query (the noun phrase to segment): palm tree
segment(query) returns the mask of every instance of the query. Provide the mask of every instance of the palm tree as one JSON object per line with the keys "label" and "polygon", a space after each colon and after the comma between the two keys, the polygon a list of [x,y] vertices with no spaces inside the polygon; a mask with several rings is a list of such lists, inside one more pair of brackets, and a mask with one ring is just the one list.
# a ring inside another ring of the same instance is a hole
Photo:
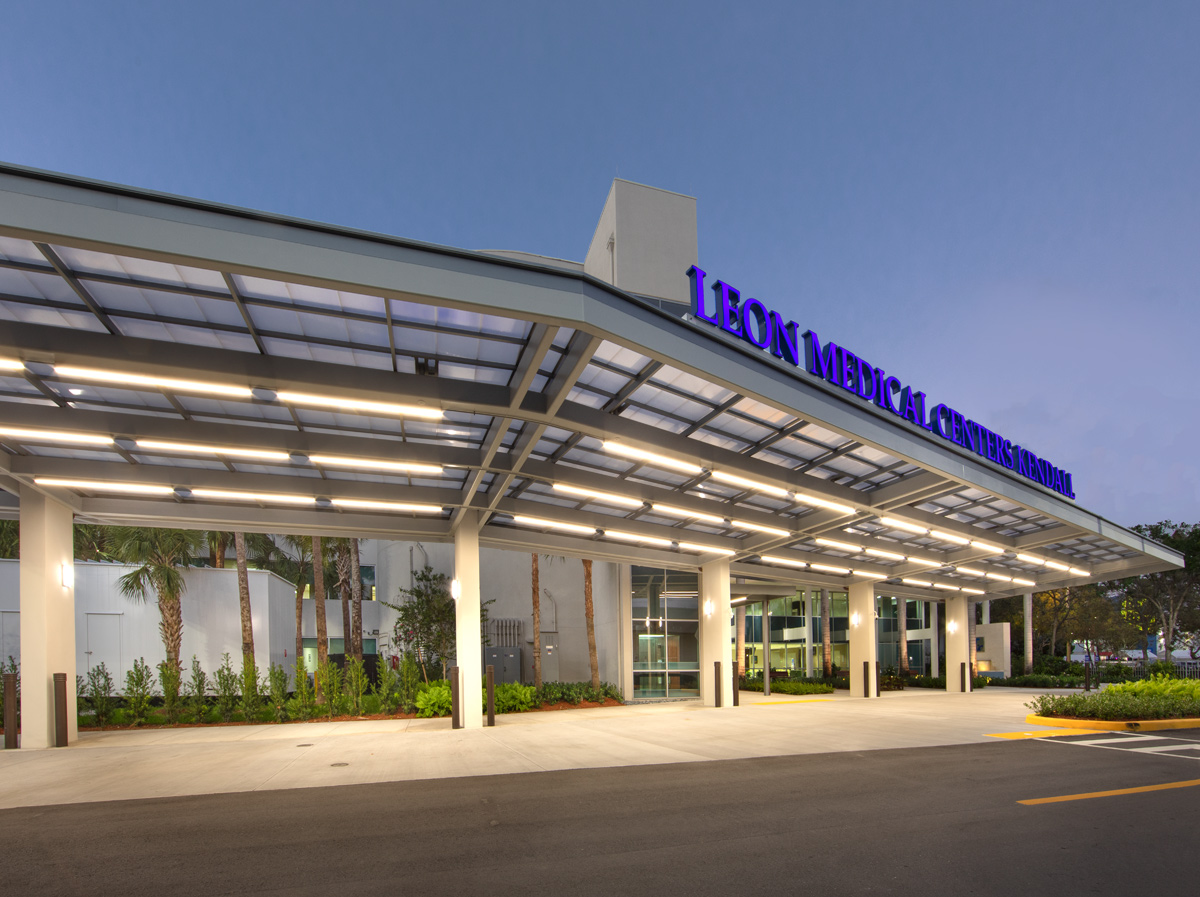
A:
{"label": "palm tree", "polygon": [[160,614],[160,632],[166,651],[167,663],[180,670],[182,631],[182,615],[180,598],[187,585],[181,568],[190,567],[193,557],[204,547],[205,539],[201,533],[189,530],[130,527],[121,526],[112,528],[112,554],[117,560],[138,566],[118,580],[119,588],[125,596],[134,600],[145,600],[148,589],[154,589]]}
{"label": "palm tree", "polygon": [[324,566],[321,537],[314,535],[311,539],[314,589],[318,665],[323,665],[328,659],[327,631],[325,597]]}
{"label": "palm tree", "polygon": [[210,531],[203,534],[208,547],[210,566],[221,569],[225,567],[225,557],[230,543],[233,539],[233,534],[226,532]]}
{"label": "palm tree", "polygon": [[359,551],[359,539],[350,537],[349,541],[351,570],[352,604],[352,626],[353,654],[356,659],[362,660],[363,654],[362,621],[362,586]]}
{"label": "palm tree", "polygon": [[234,532],[234,538],[236,557],[237,575],[242,637],[242,652],[244,664],[254,664],[254,641],[248,579],[246,540],[243,532]]}
{"label": "palm tree", "polygon": [[534,684],[535,688],[542,688],[542,677],[540,645],[540,591],[539,556],[535,551],[532,555],[531,579],[532,591],[533,662]]}
{"label": "palm tree", "polygon": [[899,658],[898,669],[901,676],[907,676],[910,672],[907,649],[907,598],[895,598],[897,610],[897,625],[899,648]]}
{"label": "palm tree", "polygon": [[347,538],[335,538],[332,542],[337,579],[335,587],[340,597],[343,621],[343,655],[348,659],[353,657],[353,652],[350,605],[351,583],[351,566],[349,546]]}
{"label": "palm tree", "polygon": [[593,590],[592,567],[593,561],[589,559],[582,560],[584,572],[584,603],[592,687],[597,690],[600,688],[600,683],[594,624]]}

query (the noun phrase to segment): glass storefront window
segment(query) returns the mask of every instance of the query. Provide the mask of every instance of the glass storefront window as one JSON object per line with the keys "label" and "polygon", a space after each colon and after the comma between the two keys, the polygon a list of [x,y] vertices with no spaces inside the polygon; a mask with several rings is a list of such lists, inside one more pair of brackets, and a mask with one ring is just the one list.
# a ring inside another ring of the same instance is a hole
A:
{"label": "glass storefront window", "polygon": [[634,648],[634,698],[699,696],[699,615],[698,574],[635,566],[632,570],[632,605]]}

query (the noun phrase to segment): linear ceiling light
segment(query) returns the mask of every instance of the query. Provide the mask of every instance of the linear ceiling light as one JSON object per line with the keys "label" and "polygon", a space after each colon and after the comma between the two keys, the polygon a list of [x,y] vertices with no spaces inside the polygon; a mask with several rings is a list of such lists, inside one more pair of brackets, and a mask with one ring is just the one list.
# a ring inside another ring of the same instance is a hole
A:
{"label": "linear ceiling light", "polygon": [[999,581],[1009,582],[1013,581],[1012,577],[1007,576],[990,572],[988,572],[984,575],[988,578]]}
{"label": "linear ceiling light", "polygon": [[908,578],[903,578],[901,582],[908,584],[926,587],[930,587],[932,584],[931,582],[918,579]]}
{"label": "linear ceiling light", "polygon": [[888,579],[889,575],[879,573],[861,570],[851,570],[852,574],[876,579]]}
{"label": "linear ceiling light", "polygon": [[640,535],[640,534],[623,531],[609,530],[606,529],[603,534],[607,538],[617,539],[617,540],[636,543],[642,543],[664,547],[669,547],[673,542],[669,539]]}
{"label": "linear ceiling light", "polygon": [[789,491],[781,487],[717,470],[711,471],[711,477],[719,482],[747,490],[760,492],[777,497],[784,498],[789,497]]}
{"label": "linear ceiling light", "polygon": [[962,566],[957,566],[957,572],[967,575],[981,577],[986,575],[984,571]]}
{"label": "linear ceiling light", "polygon": [[165,377],[141,375],[126,372],[101,370],[64,365],[54,365],[54,371],[56,375],[63,378],[108,383],[121,386],[143,387],[176,392],[186,392],[219,395],[228,397],[250,399],[253,393],[249,387]]}
{"label": "linear ceiling light", "polygon": [[444,415],[441,409],[419,406],[356,399],[338,396],[328,396],[288,391],[280,391],[275,394],[278,401],[288,404],[307,405],[344,411],[370,412],[389,415],[430,419],[439,419]]}
{"label": "linear ceiling light", "polygon": [[643,506],[642,500],[560,483],[554,483],[552,488],[556,491],[579,497],[633,508]]}
{"label": "linear ceiling light", "polygon": [[735,551],[728,549],[711,546],[695,543],[678,541],[678,547],[682,550],[700,553],[715,553],[728,556],[735,555]]}
{"label": "linear ceiling light", "polygon": [[941,583],[933,583],[933,588],[950,591],[960,591],[959,587],[947,584]]}
{"label": "linear ceiling light", "polygon": [[94,491],[100,491],[148,495],[174,495],[174,490],[172,486],[147,484],[109,482],[43,477],[34,477],[35,484],[43,486],[80,489]]}
{"label": "linear ceiling light", "polygon": [[1033,581],[1015,577],[1011,580],[1015,584],[1023,585],[1032,587],[1037,584]]}
{"label": "linear ceiling light", "polygon": [[1044,563],[1049,568],[1065,572],[1069,571],[1070,569],[1069,565],[1064,564],[1054,561],[1048,560]]}
{"label": "linear ceiling light", "polygon": [[820,537],[813,540],[820,545],[853,554],[863,553],[864,549],[860,546]]}
{"label": "linear ceiling light", "polygon": [[1077,568],[1071,567],[1068,571],[1078,576],[1089,576],[1090,574],[1088,571]]}
{"label": "linear ceiling light", "polygon": [[204,488],[190,488],[189,490],[194,497],[223,500],[244,501],[301,505],[314,505],[316,501],[315,497],[291,494],[266,493]]}
{"label": "linear ceiling light", "polygon": [[987,553],[1000,554],[1004,553],[1005,549],[983,542],[975,540],[971,540],[971,546],[979,549]]}
{"label": "linear ceiling light", "polygon": [[826,572],[846,575],[850,573],[850,569],[841,567],[822,564],[813,563],[809,565],[810,569]]}
{"label": "linear ceiling light", "polygon": [[904,530],[923,535],[929,532],[928,528],[914,524],[888,517],[879,517],[880,522],[892,528]]}
{"label": "linear ceiling light", "polygon": [[517,523],[522,525],[541,528],[552,529],[584,535],[595,535],[595,528],[586,526],[561,522],[523,515],[513,515],[513,520]]}
{"label": "linear ceiling light", "polygon": [[789,531],[775,527],[768,526],[742,520],[735,519],[731,519],[730,522],[735,528],[740,528],[783,537],[787,537],[791,535]]}
{"label": "linear ceiling light", "polygon": [[847,505],[801,493],[793,493],[794,500],[807,505],[836,511],[842,514],[853,514],[855,509]]}
{"label": "linear ceiling light", "polygon": [[962,592],[972,594],[985,594],[984,590],[977,589],[973,588],[963,587],[961,589]]}
{"label": "linear ceiling light", "polygon": [[110,437],[92,434],[88,434],[65,431],[49,431],[12,427],[0,427],[0,436],[21,440],[52,442],[61,442],[77,444],[100,445],[112,445],[114,440]]}
{"label": "linear ceiling light", "polygon": [[404,513],[423,513],[440,514],[443,509],[440,505],[416,503],[382,501],[361,499],[333,498],[329,501],[335,507],[371,510],[392,511]]}
{"label": "linear ceiling light", "polygon": [[947,566],[944,562],[912,556],[907,556],[907,560],[912,563],[934,567],[942,567]]}
{"label": "linear ceiling light", "polygon": [[665,468],[692,475],[699,475],[703,469],[698,465],[646,451],[617,442],[611,441],[604,441],[602,445],[605,451]]}
{"label": "linear ceiling light", "polygon": [[970,540],[960,536],[936,530],[930,530],[929,535],[934,538],[943,541],[964,545],[969,544]]}
{"label": "linear ceiling light", "polygon": [[690,519],[695,519],[720,525],[725,525],[725,519],[721,516],[693,511],[686,509],[664,504],[654,503],[651,506],[654,511],[667,515]]}
{"label": "linear ceiling light", "polygon": [[1017,559],[1026,563],[1039,566],[1046,564],[1046,560],[1038,556],[1022,553],[1017,555]]}
{"label": "linear ceiling light", "polygon": [[0,358],[0,370],[15,371],[24,371],[24,362],[17,359]]}
{"label": "linear ceiling light", "polygon": [[331,466],[351,468],[360,468],[366,470],[393,471],[403,473],[419,473],[433,475],[441,475],[444,471],[440,465],[425,464],[413,462],[389,461],[373,459],[316,454],[307,456],[311,463],[321,466]]}
{"label": "linear ceiling light", "polygon": [[273,460],[286,462],[290,460],[288,452],[252,449],[228,446],[213,446],[157,440],[147,440],[137,439],[136,443],[137,447],[152,450],[223,455],[265,460]]}
{"label": "linear ceiling light", "polygon": [[878,557],[904,561],[905,555],[880,549],[872,548],[865,548],[864,550],[867,554]]}
{"label": "linear ceiling light", "polygon": [[783,565],[799,568],[804,568],[809,565],[805,562],[777,556],[761,556],[761,560],[767,563]]}

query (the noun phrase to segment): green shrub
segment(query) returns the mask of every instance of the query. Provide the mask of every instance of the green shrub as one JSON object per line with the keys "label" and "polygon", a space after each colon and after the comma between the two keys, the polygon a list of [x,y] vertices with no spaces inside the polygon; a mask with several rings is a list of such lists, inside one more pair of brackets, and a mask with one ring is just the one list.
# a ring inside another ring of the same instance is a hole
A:
{"label": "green shrub", "polygon": [[1053,688],[1078,688],[1083,686],[1083,679],[1075,676],[1039,674],[1036,673],[994,680],[993,685],[1008,687]]}
{"label": "green shrub", "polygon": [[222,721],[227,722],[232,721],[234,712],[238,702],[240,687],[240,678],[232,669],[230,655],[225,652],[222,656],[222,664],[217,671],[214,679],[216,706]]}
{"label": "green shrub", "polygon": [[253,656],[243,654],[242,671],[240,679],[240,695],[239,706],[246,721],[251,722],[256,719],[262,708],[262,693],[265,689],[260,681],[257,666]]}
{"label": "green shrub", "polygon": [[114,685],[113,680],[103,662],[90,668],[86,677],[86,698],[95,718],[96,725],[102,727],[111,720],[114,707],[113,692]]}
{"label": "green shrub", "polygon": [[1161,674],[1154,674],[1149,678],[1110,686],[1106,691],[1110,693],[1152,696],[1176,696],[1200,700],[1200,680],[1180,679]]}
{"label": "green shrub", "polygon": [[[17,697],[18,719],[18,726],[19,728],[20,708],[20,684],[19,667],[14,658],[10,655],[6,664],[0,660],[0,674],[7,673],[12,673],[17,675]],[[3,721],[4,699],[4,690],[2,682],[0,682],[0,726]]]}
{"label": "green shrub", "polygon": [[[823,681],[790,680],[773,680],[771,684],[771,693],[776,694],[799,695],[824,694],[833,693],[834,689],[833,685]],[[742,680],[741,687],[745,691],[763,692],[763,680],[759,678]]]}
{"label": "green shrub", "polygon": [[400,675],[392,666],[387,656],[379,655],[378,660],[376,681],[372,690],[379,709],[375,712],[394,713],[401,702],[400,687]]}
{"label": "green shrub", "polygon": [[352,658],[347,661],[344,677],[344,689],[351,714],[356,715],[361,715],[363,706],[363,698],[369,688],[369,681],[363,661],[357,658]]}
{"label": "green shrub", "polygon": [[145,662],[143,658],[139,658],[134,661],[132,668],[126,674],[124,695],[127,714],[130,724],[136,726],[144,722],[149,710],[150,699],[153,689],[153,676],[150,668]]}
{"label": "green shrub", "polygon": [[402,658],[399,672],[398,703],[404,712],[410,713],[416,711],[416,698],[421,687],[420,668],[412,651],[405,651]]}
{"label": "green shrub", "polygon": [[162,691],[164,711],[168,723],[174,724],[179,721],[181,709],[180,695],[181,681],[181,673],[177,666],[166,661],[162,661],[158,666],[160,687]]}
{"label": "green shrub", "polygon": [[449,715],[452,709],[452,698],[450,685],[442,680],[438,680],[430,683],[417,694],[415,702],[418,717],[437,717]]}
{"label": "green shrub", "polygon": [[382,703],[377,695],[373,694],[366,694],[362,700],[362,714],[367,716],[376,715],[384,712]]}
{"label": "green shrub", "polygon": [[288,677],[285,669],[280,665],[272,663],[269,667],[268,675],[270,706],[274,720],[278,722],[284,722],[288,717],[287,705],[288,701]]}
{"label": "green shrub", "polygon": [[[1189,680],[1157,679],[1112,686],[1096,693],[1064,695],[1039,695],[1026,705],[1040,716],[1117,721],[1188,718],[1200,718],[1200,683]],[[1191,688],[1176,689],[1169,687],[1177,682],[1190,682]]]}
{"label": "green shrub", "polygon": [[[495,713],[510,713],[527,711],[536,706],[537,693],[535,687],[514,683],[502,683],[495,686],[494,691]],[[484,709],[486,713],[486,691],[484,697]]]}
{"label": "green shrub", "polygon": [[1105,683],[1116,683],[1134,680],[1136,673],[1132,667],[1119,663],[1114,662],[1100,665],[1097,670],[1100,682]]}
{"label": "green shrub", "polygon": [[946,689],[946,679],[944,675],[935,677],[922,675],[916,675],[908,678],[906,685],[910,687],[920,688],[941,689]]}
{"label": "green shrub", "polygon": [[1164,659],[1156,661],[1147,665],[1146,670],[1147,675],[1152,676],[1163,676],[1169,678],[1174,678],[1177,674],[1176,668],[1173,662]]}
{"label": "green shrub", "polygon": [[201,723],[206,722],[209,681],[198,660],[194,654],[191,665],[191,675],[186,687],[187,702],[193,714],[194,722]]}
{"label": "green shrub", "polygon": [[327,717],[331,719],[342,711],[343,695],[343,676],[341,668],[331,660],[327,658],[325,662],[319,665],[315,675],[320,694],[325,706]]}
{"label": "green shrub", "polygon": [[293,697],[289,707],[289,712],[292,717],[303,720],[309,720],[315,713],[315,695],[312,683],[304,666],[303,655],[296,657],[293,675]]}

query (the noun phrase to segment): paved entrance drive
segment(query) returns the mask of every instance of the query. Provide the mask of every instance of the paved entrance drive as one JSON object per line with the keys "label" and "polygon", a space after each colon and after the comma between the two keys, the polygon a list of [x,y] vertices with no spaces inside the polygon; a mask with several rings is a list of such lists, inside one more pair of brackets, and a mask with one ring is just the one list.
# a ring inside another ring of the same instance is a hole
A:
{"label": "paved entrance drive", "polygon": [[977,743],[998,743],[993,734],[1027,729],[1025,705],[1033,691],[990,689],[963,696],[914,689],[869,700],[850,698],[845,692],[813,697],[771,696],[743,692],[741,707],[714,709],[691,703],[648,704],[586,710],[504,715],[493,729],[453,731],[448,719],[375,721],[121,731],[86,733],[68,749],[0,751],[0,808],[172,796],[285,789],[547,771]]}

